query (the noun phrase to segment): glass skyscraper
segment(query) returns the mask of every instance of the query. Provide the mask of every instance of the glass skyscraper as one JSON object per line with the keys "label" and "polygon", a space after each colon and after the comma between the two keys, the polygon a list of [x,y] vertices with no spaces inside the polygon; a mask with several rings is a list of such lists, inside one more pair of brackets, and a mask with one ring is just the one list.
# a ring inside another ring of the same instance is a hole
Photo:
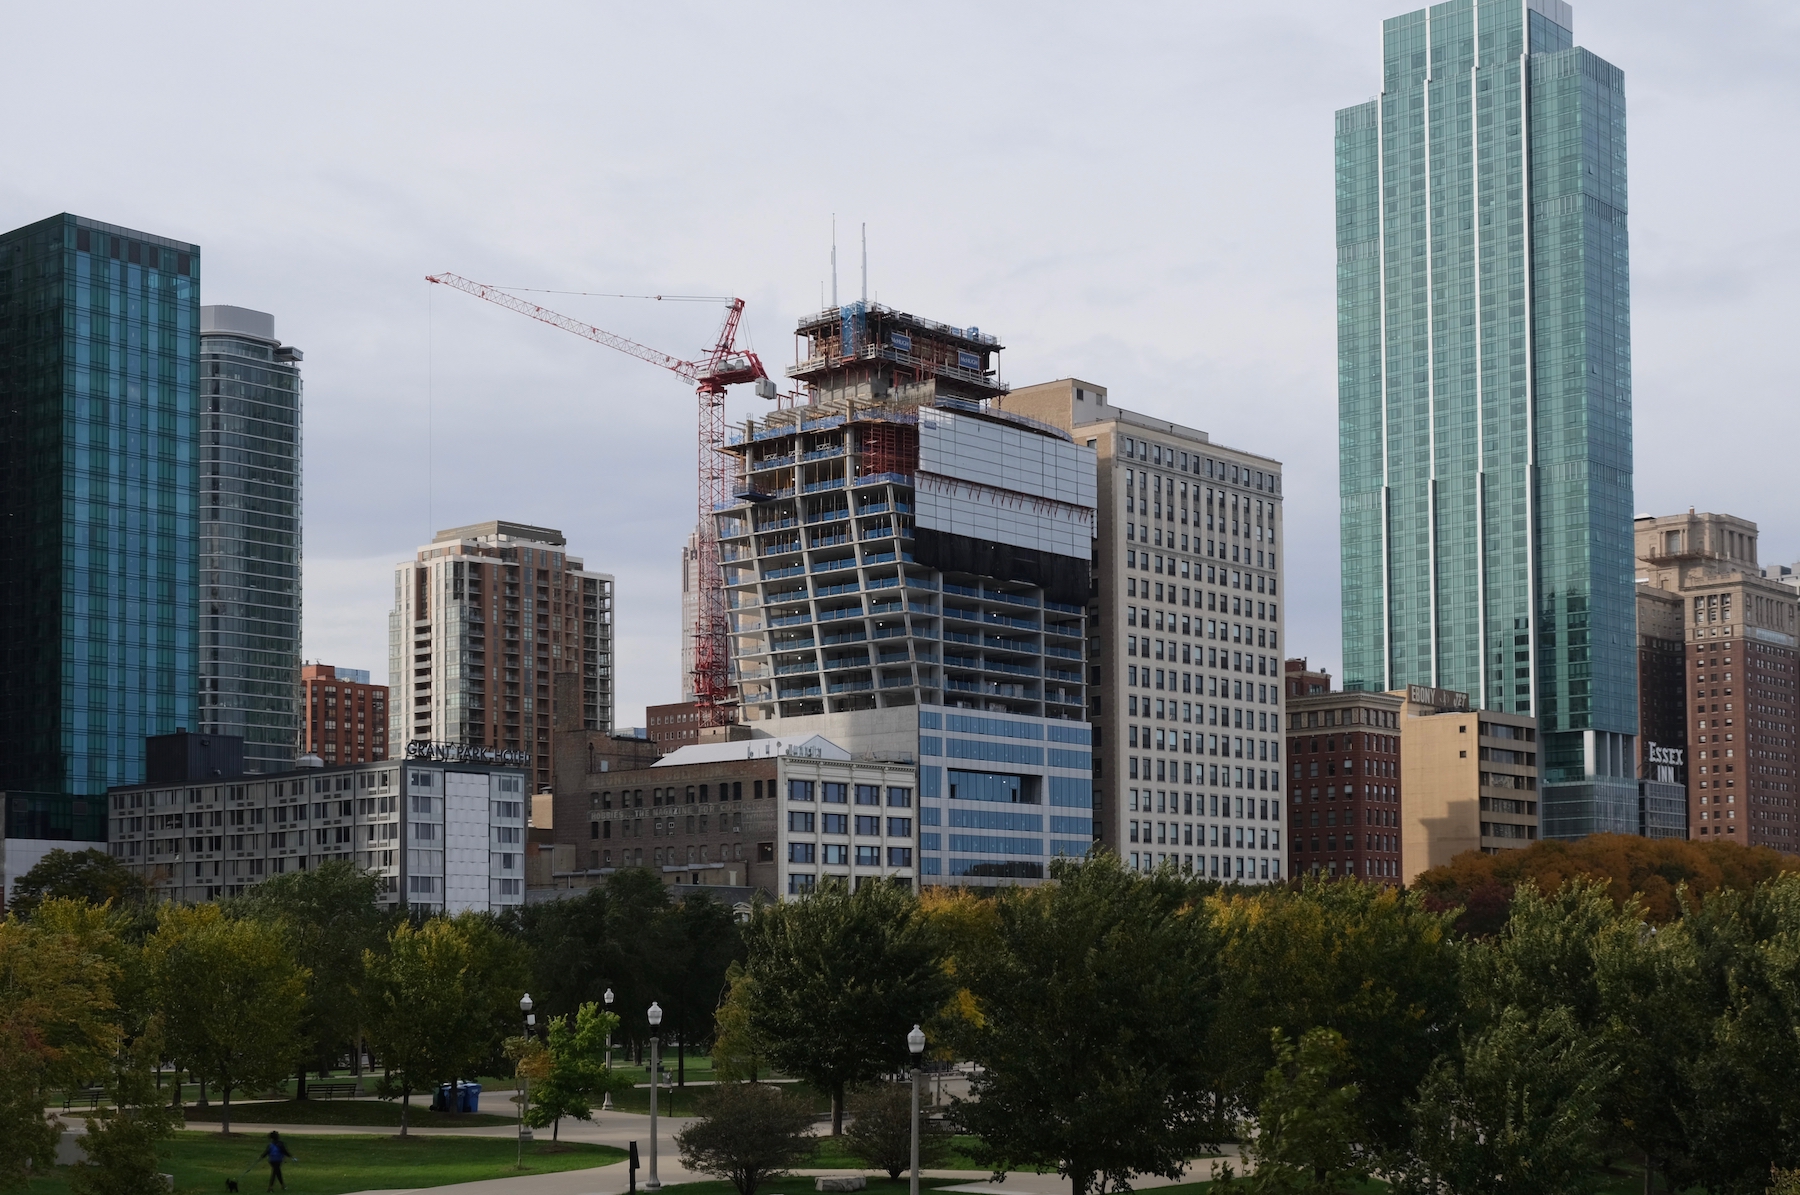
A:
{"label": "glass skyscraper", "polygon": [[1558,0],[1453,0],[1385,21],[1382,94],[1337,113],[1335,145],[1344,673],[1347,688],[1393,690],[1412,683],[1467,692],[1479,707],[1532,714],[1539,719],[1542,832],[1551,838],[1637,829],[1632,739],[1637,734],[1632,531],[1632,467],[1625,107],[1622,72],[1573,43],[1571,6]]}
{"label": "glass skyscraper", "polygon": [[272,315],[234,306],[205,306],[200,316],[200,597],[199,714],[201,731],[243,737],[246,770],[265,773],[290,769],[298,752],[301,627],[301,351],[278,341]]}
{"label": "glass skyscraper", "polygon": [[[198,728],[196,717],[198,561],[196,427],[200,252],[193,245],[64,214],[0,235],[0,552],[9,576],[0,590],[0,787],[7,791],[8,836],[65,837],[102,813],[97,797],[109,786],[142,781],[146,735]],[[15,813],[42,826],[16,826]]]}

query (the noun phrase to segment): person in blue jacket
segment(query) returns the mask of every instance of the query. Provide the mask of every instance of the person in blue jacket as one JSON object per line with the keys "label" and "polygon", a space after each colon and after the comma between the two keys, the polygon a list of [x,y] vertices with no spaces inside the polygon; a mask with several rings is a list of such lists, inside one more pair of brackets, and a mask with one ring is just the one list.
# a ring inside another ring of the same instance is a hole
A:
{"label": "person in blue jacket", "polygon": [[271,1172],[267,1190],[272,1191],[276,1183],[280,1182],[282,1189],[287,1190],[282,1171],[283,1162],[296,1159],[282,1141],[279,1132],[271,1130],[268,1135],[269,1141],[262,1156],[269,1161]]}

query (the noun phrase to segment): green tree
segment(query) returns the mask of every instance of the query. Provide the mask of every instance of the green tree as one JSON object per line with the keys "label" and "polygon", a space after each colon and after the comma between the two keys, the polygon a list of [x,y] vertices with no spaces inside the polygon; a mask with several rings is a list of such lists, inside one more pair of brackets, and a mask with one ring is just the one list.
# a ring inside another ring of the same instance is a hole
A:
{"label": "green tree", "polygon": [[1125,1184],[1134,1173],[1178,1177],[1205,1142],[1204,1104],[1216,1078],[1207,1044],[1216,1008],[1219,943],[1212,920],[1188,887],[1168,873],[1146,878],[1127,871],[1109,854],[1079,862],[1059,861],[1053,868],[1054,885],[1001,891],[991,947],[984,954],[958,961],[958,976],[975,1001],[975,1016],[960,1046],[979,1065],[971,1100],[954,1101],[951,1118],[981,1139],[980,1158],[998,1173],[1021,1168],[1052,1168],[1071,1181],[1073,1195]]}
{"label": "green tree", "polygon": [[1413,1109],[1415,1129],[1410,1155],[1389,1168],[1396,1188],[1404,1192],[1454,1192],[1458,1195],[1581,1195],[1596,1188],[1600,1155],[1602,1097],[1614,1078],[1610,1063],[1598,1039],[1583,1031],[1570,1009],[1558,1006],[1535,1016],[1508,1006],[1498,1020],[1464,1042],[1460,1060],[1441,1058],[1423,1083]]}
{"label": "green tree", "polygon": [[1305,1034],[1296,1047],[1278,1028],[1271,1032],[1277,1063],[1266,1075],[1256,1121],[1243,1134],[1246,1155],[1255,1165],[1249,1188],[1258,1195],[1335,1195],[1368,1178],[1367,1158],[1359,1144],[1363,1139],[1356,1084],[1338,1082],[1350,1065],[1345,1040],[1335,1030],[1316,1028]]}
{"label": "green tree", "polygon": [[[895,1180],[910,1169],[913,1119],[911,1082],[875,1084],[852,1093],[849,1098],[850,1124],[845,1133],[847,1143],[853,1152],[874,1168],[884,1171]],[[940,1122],[925,1116],[922,1109],[919,1124],[919,1155],[921,1169],[934,1168],[949,1152],[949,1134]]]}
{"label": "green tree", "polygon": [[1668,978],[1693,1029],[1688,1050],[1673,1061],[1682,1082],[1676,1110],[1682,1124],[1688,1156],[1668,1166],[1675,1182],[1699,1184],[1720,1195],[1750,1195],[1766,1188],[1772,1168],[1800,1168],[1800,986],[1800,876],[1786,874],[1745,891],[1716,892],[1659,935],[1659,944],[1671,954]]}
{"label": "green tree", "polygon": [[[381,879],[346,860],[334,860],[307,871],[290,872],[266,879],[229,904],[230,913],[275,927],[285,938],[296,961],[307,971],[306,1012],[295,1032],[306,1045],[305,1061],[324,1073],[341,1053],[354,1050],[360,1033],[361,1008],[356,994],[361,986],[363,952],[381,944],[386,918],[379,904]],[[301,1065],[296,1095],[306,1098],[306,1065]]]}
{"label": "green tree", "polygon": [[758,908],[745,932],[748,954],[745,970],[754,981],[749,1028],[767,1047],[771,1064],[832,1094],[832,1135],[842,1133],[845,1088],[907,1067],[909,1056],[905,1038],[914,1024],[929,1022],[951,991],[938,942],[911,892],[890,883],[865,883],[854,892],[832,882],[799,900]]}
{"label": "green tree", "polygon": [[561,1118],[568,1116],[583,1120],[592,1120],[592,1101],[610,1091],[619,1093],[631,1087],[630,1079],[607,1068],[605,1061],[607,1037],[617,1026],[618,1018],[591,1002],[581,1005],[573,1018],[564,1016],[551,1019],[547,1028],[547,1067],[531,1089],[531,1106],[524,1120],[533,1127],[553,1126],[553,1141],[558,1139]]}
{"label": "green tree", "polygon": [[1279,1028],[1290,1042],[1320,1026],[1342,1035],[1349,1053],[1345,1080],[1355,1082],[1364,1099],[1364,1127],[1370,1144],[1378,1149],[1402,1146],[1409,1137],[1404,1108],[1447,1040],[1453,1040],[1461,1010],[1457,948],[1448,931],[1455,912],[1430,913],[1418,897],[1361,881],[1308,879],[1299,886],[1219,893],[1208,902],[1223,942],[1221,1008],[1214,1026],[1213,1055],[1220,1061],[1225,1102],[1245,1110],[1258,1106],[1266,1073],[1277,1064],[1270,1030]]}
{"label": "green tree", "polygon": [[0,922],[0,1190],[23,1184],[31,1172],[53,1164],[56,1135],[54,1124],[44,1117],[44,1089],[77,1085],[99,1077],[120,1043],[112,992],[119,970],[95,927],[106,915],[78,902],[51,899],[38,910],[49,914],[27,923],[15,915]]}
{"label": "green tree", "polygon": [[161,1036],[154,1028],[120,1052],[107,1085],[113,1106],[91,1121],[82,1142],[86,1158],[71,1174],[70,1187],[74,1195],[135,1195],[160,1188],[162,1165],[159,1149],[179,1125],[179,1111],[163,1104],[155,1085],[151,1069],[160,1056]]}
{"label": "green tree", "polygon": [[384,951],[365,951],[363,999],[369,1034],[389,1074],[382,1082],[382,1096],[402,1100],[401,1137],[409,1135],[410,1094],[461,1078],[465,1070],[487,1052],[489,1000],[477,974],[468,937],[456,922],[434,917],[419,926],[402,922],[390,934]]}
{"label": "green tree", "polygon": [[762,1183],[782,1176],[811,1155],[816,1143],[811,1134],[812,1114],[804,1099],[784,1094],[776,1087],[758,1084],[724,1084],[709,1089],[698,1099],[699,1118],[675,1135],[681,1161],[686,1168],[730,1182],[740,1195],[752,1195]]}
{"label": "green tree", "polygon": [[162,906],[156,931],[146,944],[157,1002],[161,1010],[170,1055],[181,1067],[217,1088],[222,1097],[221,1133],[230,1133],[230,1104],[233,1091],[259,1089],[275,1084],[288,1074],[305,1044],[298,1033],[305,1013],[306,970],[295,963],[281,935],[256,922],[228,919],[218,905]]}
{"label": "green tree", "polygon": [[117,907],[142,906],[148,901],[148,884],[107,851],[92,848],[73,852],[59,848],[52,850],[15,882],[10,912],[22,918],[29,918],[44,900],[55,898],[83,900],[95,905],[111,902]]}
{"label": "green tree", "polygon": [[652,927],[654,979],[665,1014],[661,1033],[676,1043],[676,1084],[685,1086],[685,1054],[689,1045],[704,1049],[713,1034],[715,1012],[727,990],[727,970],[744,957],[744,936],[730,909],[704,893],[694,893],[659,912]]}
{"label": "green tree", "polygon": [[470,962],[465,982],[475,1011],[474,1057],[470,1064],[484,1073],[497,1073],[503,1065],[502,1045],[507,1037],[519,1030],[519,1000],[527,991],[532,968],[528,947],[504,930],[498,918],[488,913],[470,911],[450,919],[467,944]]}
{"label": "green tree", "polygon": [[752,1027],[752,1016],[756,1003],[754,983],[741,962],[733,962],[727,970],[727,991],[714,1016],[715,1026],[712,1055],[715,1078],[721,1082],[756,1081],[760,1067],[768,1052],[766,1043],[760,1040]]}

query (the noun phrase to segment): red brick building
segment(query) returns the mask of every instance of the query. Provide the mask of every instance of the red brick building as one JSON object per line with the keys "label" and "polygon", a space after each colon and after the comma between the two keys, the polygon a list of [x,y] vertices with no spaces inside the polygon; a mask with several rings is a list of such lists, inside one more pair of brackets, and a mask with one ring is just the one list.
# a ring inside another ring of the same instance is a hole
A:
{"label": "red brick building", "polygon": [[1330,691],[1328,674],[1307,671],[1305,660],[1288,660],[1287,667],[1290,874],[1353,875],[1382,883],[1401,884],[1401,805],[1400,718],[1403,700],[1400,694]]}
{"label": "red brick building", "polygon": [[647,730],[650,739],[664,755],[681,748],[699,742],[700,707],[692,701],[647,706],[646,713]]}
{"label": "red brick building", "polygon": [[370,683],[368,672],[314,663],[303,666],[301,682],[304,711],[303,730],[303,752],[319,756],[327,766],[373,762],[389,758],[387,740],[389,687]]}

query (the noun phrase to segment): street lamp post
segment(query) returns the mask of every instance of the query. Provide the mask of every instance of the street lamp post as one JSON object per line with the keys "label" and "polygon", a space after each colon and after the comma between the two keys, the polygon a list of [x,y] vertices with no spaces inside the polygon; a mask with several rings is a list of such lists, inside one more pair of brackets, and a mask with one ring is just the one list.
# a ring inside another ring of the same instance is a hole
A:
{"label": "street lamp post", "polygon": [[920,1174],[919,1156],[920,1152],[920,1087],[922,1056],[926,1042],[925,1035],[916,1023],[906,1039],[913,1060],[912,1077],[912,1118],[910,1195],[918,1195]]}
{"label": "street lamp post", "polygon": [[663,1011],[657,1003],[653,1002],[648,1009],[647,1018],[652,1031],[650,1039],[651,1048],[650,1103],[650,1143],[649,1175],[644,1188],[651,1191],[659,1190],[661,1186],[658,1176],[658,1139],[657,1132],[658,1110],[658,1076],[660,1061],[658,1028],[663,1017]]}
{"label": "street lamp post", "polygon": [[[612,1032],[609,1026],[606,1048],[606,1067],[609,1079],[611,1078],[612,1054]],[[614,994],[610,986],[604,993],[603,998],[608,1014],[614,1001]],[[613,1111],[613,1105],[609,1088],[604,1097],[602,1111]]]}
{"label": "street lamp post", "polygon": [[[523,1119],[528,1103],[528,1074],[522,1065],[520,1073],[522,1087],[519,1108],[517,1166],[522,1169],[522,1152],[525,1130]],[[536,1018],[532,1015],[533,1001],[527,992],[521,998],[519,1006],[524,1022],[524,1034],[528,1041]],[[526,1061],[521,1055],[521,1065]]]}

